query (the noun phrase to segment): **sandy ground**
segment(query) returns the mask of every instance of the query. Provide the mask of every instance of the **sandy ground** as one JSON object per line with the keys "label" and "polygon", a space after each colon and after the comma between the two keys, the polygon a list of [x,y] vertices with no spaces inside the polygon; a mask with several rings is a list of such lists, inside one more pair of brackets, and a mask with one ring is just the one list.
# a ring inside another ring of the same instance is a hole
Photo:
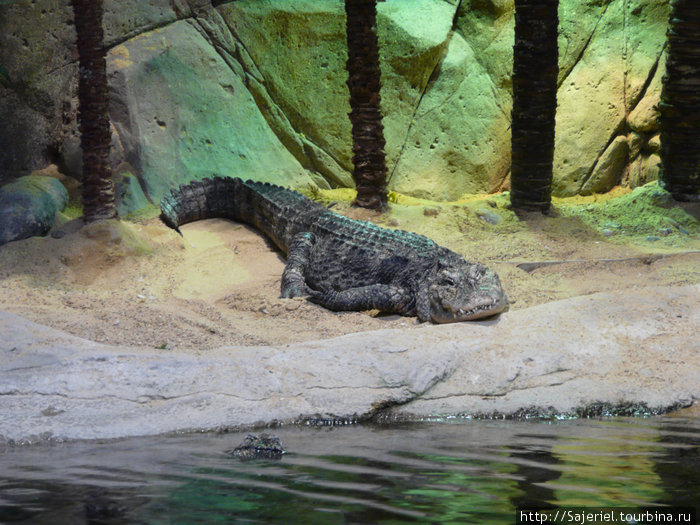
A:
{"label": "sandy ground", "polygon": [[[159,348],[205,350],[219,346],[280,344],[326,338],[347,333],[385,328],[412,328],[420,325],[416,319],[370,312],[335,313],[303,300],[279,300],[279,282],[285,261],[260,234],[243,225],[216,219],[183,226],[184,238],[162,225],[157,218],[140,222],[102,223],[80,228],[78,222],[63,225],[56,239],[50,236],[13,242],[0,247],[0,308],[93,341]],[[488,207],[501,212],[501,204],[484,202],[462,206],[394,205],[386,216],[359,215],[385,225],[419,231],[470,259],[486,264],[498,271],[514,310],[568,297],[652,285],[676,285],[700,283],[700,241],[696,233],[685,231],[647,242],[643,238],[623,239],[621,232],[609,237],[579,220],[556,212],[547,218],[538,213],[492,225],[488,215]],[[561,263],[524,269],[518,264],[544,261]],[[342,201],[335,209],[355,216]]]}

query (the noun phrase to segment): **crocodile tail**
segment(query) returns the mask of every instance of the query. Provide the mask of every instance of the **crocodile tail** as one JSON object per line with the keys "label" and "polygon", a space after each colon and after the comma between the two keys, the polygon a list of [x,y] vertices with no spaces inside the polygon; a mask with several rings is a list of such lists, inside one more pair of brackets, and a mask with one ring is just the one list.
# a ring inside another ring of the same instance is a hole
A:
{"label": "crocodile tail", "polygon": [[179,226],[194,221],[211,218],[223,218],[246,223],[258,229],[270,239],[285,253],[294,235],[301,231],[306,231],[319,215],[328,212],[325,208],[296,192],[276,185],[249,180],[245,182],[239,178],[209,178],[183,185],[173,190],[161,200],[161,219],[167,225],[180,233]]}
{"label": "crocodile tail", "polygon": [[208,178],[181,185],[163,197],[160,204],[161,212],[161,218],[165,224],[174,229],[181,234],[178,226],[195,221],[210,218],[226,218],[235,220],[239,219],[236,209],[233,205],[233,196],[243,188],[243,182],[238,178],[230,178],[217,177]]}

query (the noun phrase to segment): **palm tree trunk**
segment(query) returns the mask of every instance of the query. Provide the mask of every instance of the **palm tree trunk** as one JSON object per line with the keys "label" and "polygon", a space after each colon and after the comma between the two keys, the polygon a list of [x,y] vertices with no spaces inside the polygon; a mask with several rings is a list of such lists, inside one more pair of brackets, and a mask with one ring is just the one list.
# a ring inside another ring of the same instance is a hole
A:
{"label": "palm tree trunk", "polygon": [[385,143],[380,106],[380,89],[381,85],[379,61],[378,38],[375,30],[377,13],[376,6],[377,0],[346,0],[348,58],[347,65],[351,112],[349,116],[352,125],[354,178],[357,190],[356,206],[384,211],[387,201],[386,178],[387,172],[384,149]]}
{"label": "palm tree trunk", "polygon": [[82,196],[85,222],[117,217],[109,158],[111,136],[109,116],[109,96],[106,71],[106,62],[102,28],[103,0],[72,0],[77,38],[77,46],[79,57],[79,124],[83,157],[83,187]]}
{"label": "palm tree trunk", "polygon": [[555,126],[558,67],[558,0],[515,0],[515,38],[513,64],[512,155],[511,184],[511,205],[517,209],[548,211],[551,203],[551,195]]}
{"label": "palm tree trunk", "polygon": [[676,200],[700,200],[700,0],[677,0],[673,2],[668,33],[668,57],[661,98],[659,122],[660,126],[661,154],[663,163],[662,180],[666,188]]}

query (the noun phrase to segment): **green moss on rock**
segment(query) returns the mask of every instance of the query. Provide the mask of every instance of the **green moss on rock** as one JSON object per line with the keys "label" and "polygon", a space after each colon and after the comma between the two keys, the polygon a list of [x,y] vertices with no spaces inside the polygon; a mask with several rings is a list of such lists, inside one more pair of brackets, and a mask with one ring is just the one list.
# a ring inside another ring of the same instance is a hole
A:
{"label": "green moss on rock", "polygon": [[556,209],[563,215],[578,217],[589,226],[601,232],[608,229],[612,232],[610,241],[629,239],[645,239],[649,236],[665,237],[671,245],[677,237],[700,239],[700,221],[675,202],[669,193],[656,182],[652,182],[619,196],[602,200],[596,203],[583,203],[577,204],[575,200],[555,200]]}

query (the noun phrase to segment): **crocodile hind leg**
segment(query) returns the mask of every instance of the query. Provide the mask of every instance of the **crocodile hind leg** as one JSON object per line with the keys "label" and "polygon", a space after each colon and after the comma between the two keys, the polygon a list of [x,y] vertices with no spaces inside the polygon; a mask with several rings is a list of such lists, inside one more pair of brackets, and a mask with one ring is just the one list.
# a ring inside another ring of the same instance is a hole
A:
{"label": "crocodile hind leg", "polygon": [[294,236],[290,244],[287,256],[287,263],[281,279],[281,298],[291,298],[309,295],[310,290],[306,283],[305,276],[305,270],[308,265],[311,251],[315,242],[315,236],[309,232],[300,232]]}
{"label": "crocodile hind leg", "polygon": [[397,313],[404,315],[415,315],[415,301],[410,292],[400,287],[383,284],[375,284],[366,286],[347,289],[340,291],[331,290],[324,292],[309,290],[309,299],[314,302],[334,311],[361,311],[375,309],[385,312]]}

